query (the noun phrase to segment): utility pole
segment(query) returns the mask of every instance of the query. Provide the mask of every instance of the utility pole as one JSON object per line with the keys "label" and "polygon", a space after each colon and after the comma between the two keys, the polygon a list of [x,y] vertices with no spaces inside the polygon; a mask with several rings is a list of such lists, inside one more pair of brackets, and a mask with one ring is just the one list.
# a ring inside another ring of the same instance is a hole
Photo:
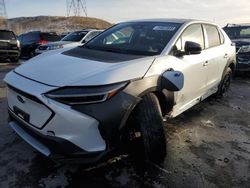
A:
{"label": "utility pole", "polygon": [[7,27],[8,28],[7,13],[5,4],[5,0],[0,0],[0,26],[3,27]]}
{"label": "utility pole", "polygon": [[87,18],[87,10],[86,1],[84,0],[66,0],[67,12],[67,17],[71,16],[69,15],[77,16],[81,16],[82,12]]}

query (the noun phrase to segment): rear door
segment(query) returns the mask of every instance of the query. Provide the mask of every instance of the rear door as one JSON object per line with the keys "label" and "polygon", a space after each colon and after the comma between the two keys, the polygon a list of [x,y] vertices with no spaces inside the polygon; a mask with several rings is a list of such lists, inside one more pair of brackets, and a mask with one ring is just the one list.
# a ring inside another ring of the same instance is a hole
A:
{"label": "rear door", "polygon": [[207,62],[206,62],[205,66],[207,70],[207,91],[206,95],[209,95],[217,91],[218,85],[220,83],[222,71],[221,69],[225,67],[226,64],[228,59],[228,55],[225,48],[223,44],[224,42],[223,35],[220,34],[218,29],[217,26],[207,24],[203,24],[205,35],[205,40],[206,38],[205,48],[204,52],[208,58]]}

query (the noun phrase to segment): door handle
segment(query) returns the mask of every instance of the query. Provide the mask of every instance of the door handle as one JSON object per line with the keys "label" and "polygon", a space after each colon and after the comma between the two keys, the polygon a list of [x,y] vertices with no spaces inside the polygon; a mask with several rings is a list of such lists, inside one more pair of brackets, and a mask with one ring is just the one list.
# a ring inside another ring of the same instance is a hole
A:
{"label": "door handle", "polygon": [[225,53],[224,58],[228,58],[228,54],[226,54]]}
{"label": "door handle", "polygon": [[206,62],[202,65],[205,67],[208,66],[209,62],[208,61],[204,61]]}

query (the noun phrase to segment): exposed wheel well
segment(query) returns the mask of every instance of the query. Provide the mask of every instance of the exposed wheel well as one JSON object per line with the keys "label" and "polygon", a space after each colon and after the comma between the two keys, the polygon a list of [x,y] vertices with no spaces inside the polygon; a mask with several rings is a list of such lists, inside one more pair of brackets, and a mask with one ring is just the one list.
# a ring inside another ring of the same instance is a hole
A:
{"label": "exposed wheel well", "polygon": [[235,71],[235,65],[232,61],[232,63],[230,63],[228,67],[232,70],[233,74]]}
{"label": "exposed wheel well", "polygon": [[166,105],[167,101],[165,96],[162,92],[158,91],[154,91],[156,92],[153,92],[156,96],[157,97],[160,104],[160,109],[161,107],[162,114],[166,114],[167,112],[166,106],[168,105]]}

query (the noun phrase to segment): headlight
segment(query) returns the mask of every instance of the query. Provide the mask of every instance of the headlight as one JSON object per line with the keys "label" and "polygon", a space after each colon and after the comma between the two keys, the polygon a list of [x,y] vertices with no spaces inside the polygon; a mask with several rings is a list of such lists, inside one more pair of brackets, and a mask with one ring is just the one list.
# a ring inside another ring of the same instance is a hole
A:
{"label": "headlight", "polygon": [[85,104],[98,103],[103,102],[113,97],[114,96],[127,85],[128,82],[122,82],[122,83],[100,86],[95,86],[75,87],[65,87],[54,90],[45,94],[47,97],[55,100],[62,103],[70,105]]}
{"label": "headlight", "polygon": [[246,45],[241,47],[239,52],[242,53],[246,53],[250,52],[250,45]]}
{"label": "headlight", "polygon": [[50,46],[49,45],[48,50],[54,50],[58,49],[63,48],[63,45],[58,45],[54,46]]}

